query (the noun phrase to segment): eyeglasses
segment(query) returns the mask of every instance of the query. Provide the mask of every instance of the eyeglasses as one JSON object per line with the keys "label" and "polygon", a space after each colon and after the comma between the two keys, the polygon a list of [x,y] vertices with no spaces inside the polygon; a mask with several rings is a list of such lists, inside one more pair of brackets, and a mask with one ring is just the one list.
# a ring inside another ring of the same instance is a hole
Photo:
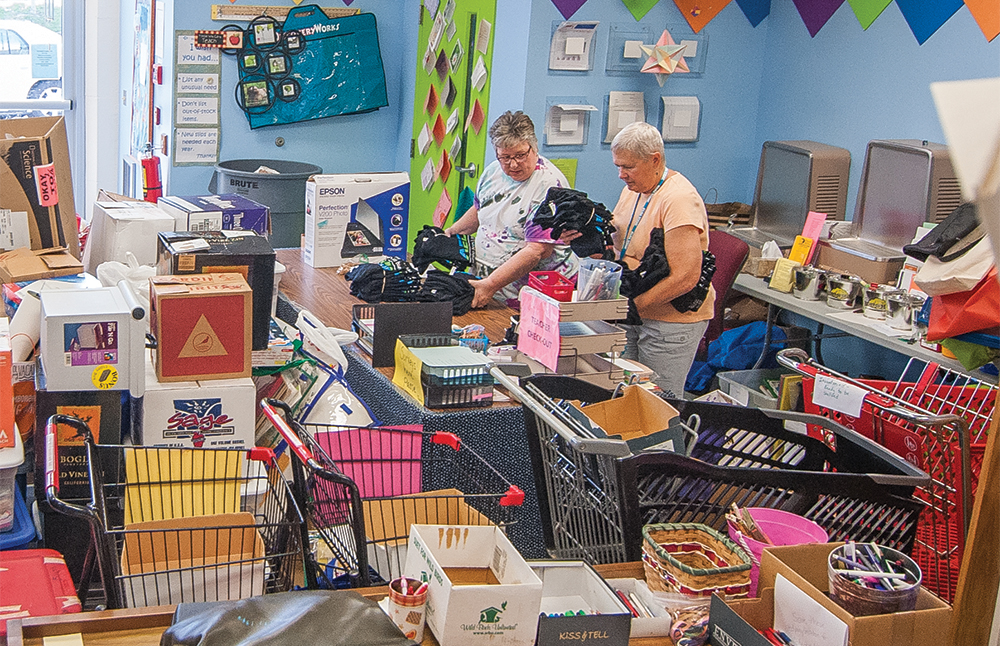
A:
{"label": "eyeglasses", "polygon": [[502,164],[508,164],[515,162],[518,164],[524,163],[531,152],[530,147],[527,151],[513,155],[497,155],[497,159]]}

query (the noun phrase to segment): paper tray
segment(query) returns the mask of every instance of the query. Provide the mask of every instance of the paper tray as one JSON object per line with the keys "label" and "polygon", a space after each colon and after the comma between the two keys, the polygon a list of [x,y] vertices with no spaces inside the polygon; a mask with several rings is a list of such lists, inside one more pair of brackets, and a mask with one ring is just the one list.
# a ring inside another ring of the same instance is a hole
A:
{"label": "paper tray", "polygon": [[574,322],[560,322],[560,355],[587,354],[611,351],[616,346],[624,347],[626,340],[626,335],[624,330],[614,325],[598,320],[590,320]]}
{"label": "paper tray", "polygon": [[603,320],[617,320],[626,319],[628,312],[628,298],[623,298],[606,300],[559,302],[560,316],[560,322],[569,322]]}

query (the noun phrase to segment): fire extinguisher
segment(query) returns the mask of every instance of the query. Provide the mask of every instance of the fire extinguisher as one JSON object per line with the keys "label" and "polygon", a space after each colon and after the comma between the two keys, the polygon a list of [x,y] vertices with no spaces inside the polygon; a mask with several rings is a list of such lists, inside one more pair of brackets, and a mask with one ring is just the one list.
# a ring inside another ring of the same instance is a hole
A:
{"label": "fire extinguisher", "polygon": [[160,162],[157,156],[153,152],[151,145],[147,145],[144,150],[144,154],[141,160],[143,172],[143,184],[144,200],[155,204],[162,195],[162,187],[160,177]]}

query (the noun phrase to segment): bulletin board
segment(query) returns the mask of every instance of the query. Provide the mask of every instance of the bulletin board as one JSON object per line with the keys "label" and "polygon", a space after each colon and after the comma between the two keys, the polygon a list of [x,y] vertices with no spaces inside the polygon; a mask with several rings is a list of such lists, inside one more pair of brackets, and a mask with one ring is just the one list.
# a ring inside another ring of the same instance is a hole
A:
{"label": "bulletin board", "polygon": [[[408,247],[412,250],[414,234],[426,224],[451,224],[454,220],[456,207],[464,189],[474,190],[483,169],[487,144],[489,97],[492,71],[493,33],[497,0],[424,0],[420,8],[413,128],[411,147],[410,236]],[[475,177],[457,169],[476,165]]]}

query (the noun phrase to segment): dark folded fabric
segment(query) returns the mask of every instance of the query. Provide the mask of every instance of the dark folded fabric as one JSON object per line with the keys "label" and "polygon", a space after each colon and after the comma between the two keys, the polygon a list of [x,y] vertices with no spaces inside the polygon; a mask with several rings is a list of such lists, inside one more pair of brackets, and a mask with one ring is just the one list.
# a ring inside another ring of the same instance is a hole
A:
{"label": "dark folded fabric", "polygon": [[980,225],[976,207],[974,203],[963,203],[917,242],[904,246],[902,250],[906,254],[921,261],[926,261],[928,257],[933,256],[944,262],[949,262],[961,256],[986,234]]}
{"label": "dark folded fabric", "polygon": [[609,252],[613,248],[612,233],[616,230],[611,223],[612,215],[603,204],[591,201],[584,192],[562,187],[552,187],[547,192],[545,200],[536,212],[533,219],[534,223],[543,228],[551,230],[551,237],[556,240],[565,230],[576,230],[582,235],[570,243],[571,248],[579,257],[587,257],[599,254],[607,260],[614,255]]}
{"label": "dark folded fabric", "polygon": [[466,314],[471,308],[475,290],[469,282],[470,279],[476,279],[474,275],[462,272],[450,273],[432,269],[427,272],[421,289],[417,296],[417,300],[423,302],[429,302],[452,301],[453,316],[460,316]]}
{"label": "dark folded fabric", "polygon": [[[664,246],[664,231],[658,228],[651,231],[650,240],[638,267],[632,271],[623,263],[619,262],[623,267],[621,289],[621,294],[629,298],[629,313],[623,323],[637,325],[642,322],[633,300],[637,296],[648,291],[663,279],[670,275],[670,267]],[[671,304],[680,312],[697,311],[702,305],[708,293],[715,270],[715,257],[710,251],[702,251],[701,274],[698,282],[692,290],[671,300]]]}
{"label": "dark folded fabric", "polygon": [[412,264],[396,258],[388,258],[379,263],[369,263],[356,266],[347,273],[346,277],[351,283],[351,294],[369,303],[388,302],[406,302],[415,300],[420,288],[420,274]]}
{"label": "dark folded fabric", "polygon": [[424,225],[415,238],[412,260],[419,272],[423,273],[433,263],[437,264],[446,270],[455,269],[459,271],[465,271],[472,265],[474,258],[473,248],[471,244],[470,237],[461,235],[449,236],[439,227]]}

